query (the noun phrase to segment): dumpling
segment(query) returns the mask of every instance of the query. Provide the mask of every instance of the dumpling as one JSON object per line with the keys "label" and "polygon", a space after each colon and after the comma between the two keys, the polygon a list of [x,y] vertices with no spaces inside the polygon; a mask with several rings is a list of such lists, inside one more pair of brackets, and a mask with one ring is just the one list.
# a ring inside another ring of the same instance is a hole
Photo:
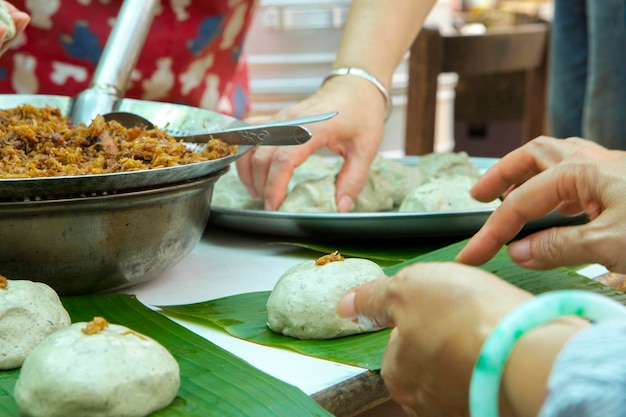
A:
{"label": "dumpling", "polygon": [[339,300],[351,289],[363,283],[377,279],[386,278],[384,271],[375,263],[366,259],[356,258],[344,259],[341,255],[334,253],[322,257],[315,261],[308,261],[297,265],[289,269],[280,277],[267,301],[268,327],[274,332],[300,339],[328,339],[360,333],[375,331],[379,328],[359,324],[339,317],[336,311]]}
{"label": "dumpling", "polygon": [[39,343],[56,330],[69,326],[71,322],[69,315],[61,303],[58,296],[54,290],[46,284],[24,280],[9,280],[0,275],[0,369],[4,370],[20,367],[27,356]]}
{"label": "dumpling", "polygon": [[392,210],[394,203],[392,196],[394,190],[392,184],[385,179],[377,172],[369,172],[365,186],[355,200],[354,205],[351,211],[356,212],[371,212]]}
{"label": "dumpling", "polygon": [[466,176],[443,176],[445,177],[435,178],[417,188],[409,193],[398,209],[399,212],[433,212],[448,211],[467,210],[496,207],[500,204],[500,200],[495,200],[488,203],[484,203],[474,199],[470,193],[470,189],[477,180]]}
{"label": "dumpling", "polygon": [[239,178],[236,170],[231,168],[217,181],[214,187],[211,205],[225,208],[249,210],[264,210],[262,198],[255,198],[251,197],[246,188]]}
{"label": "dumpling", "polygon": [[309,180],[318,180],[328,176],[335,176],[338,171],[337,167],[333,164],[327,161],[327,159],[319,155],[312,154],[299,166],[295,168],[291,179],[288,186],[288,191],[290,191],[299,183]]}
{"label": "dumpling", "polygon": [[55,332],[38,345],[25,360],[15,387],[14,396],[22,415],[37,417],[68,416],[95,417],[135,417],[145,416],[170,404],[178,392],[180,381],[179,365],[168,350],[153,339],[120,325],[110,324],[103,318],[98,317],[89,323],[79,322]]}
{"label": "dumpling", "polygon": [[[299,183],[287,194],[279,209],[280,212],[337,213],[335,176],[328,176],[323,178],[306,180]],[[351,210],[355,212],[372,212],[393,209],[392,186],[377,173],[370,173],[363,189],[357,197]]]}
{"label": "dumpling", "polygon": [[480,171],[471,161],[466,152],[443,152],[441,153],[432,153],[425,155],[419,157],[418,166],[430,177],[455,176],[465,176],[477,179],[480,175]]}
{"label": "dumpling", "polygon": [[335,196],[335,176],[327,176],[320,179],[313,179],[305,180],[297,184],[286,196],[278,210],[282,212],[291,212],[296,213],[305,212],[309,213],[314,212],[328,213],[337,212]]}
{"label": "dumpling", "polygon": [[428,178],[422,169],[418,166],[410,166],[394,160],[388,159],[380,155],[376,155],[370,170],[370,176],[377,173],[390,184],[390,189],[389,193],[395,206],[399,206],[409,192],[428,181]]}

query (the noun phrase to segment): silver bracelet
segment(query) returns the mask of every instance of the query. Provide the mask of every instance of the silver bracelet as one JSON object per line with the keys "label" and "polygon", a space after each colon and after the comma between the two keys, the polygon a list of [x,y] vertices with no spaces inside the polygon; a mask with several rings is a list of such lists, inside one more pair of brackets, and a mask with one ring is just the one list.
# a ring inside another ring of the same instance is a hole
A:
{"label": "silver bracelet", "polygon": [[356,76],[371,82],[382,94],[386,102],[385,121],[388,119],[393,109],[391,98],[388,90],[381,81],[364,69],[356,67],[343,67],[332,70],[322,81],[322,85],[329,79],[337,76],[350,75]]}

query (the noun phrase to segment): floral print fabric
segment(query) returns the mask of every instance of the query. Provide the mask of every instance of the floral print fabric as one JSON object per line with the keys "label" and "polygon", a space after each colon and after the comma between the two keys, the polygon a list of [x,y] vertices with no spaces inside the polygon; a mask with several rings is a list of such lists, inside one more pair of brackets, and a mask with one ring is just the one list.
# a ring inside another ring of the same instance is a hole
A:
{"label": "floral print fabric", "polygon": [[[249,90],[247,68],[242,51],[244,40],[254,12],[254,0],[161,0],[137,64],[124,97],[155,101],[164,101],[211,109],[241,118],[249,107]],[[31,21],[25,32],[14,41],[14,45],[0,57],[0,93],[47,94],[74,96],[88,86],[123,0],[10,0],[12,4],[31,15]]]}

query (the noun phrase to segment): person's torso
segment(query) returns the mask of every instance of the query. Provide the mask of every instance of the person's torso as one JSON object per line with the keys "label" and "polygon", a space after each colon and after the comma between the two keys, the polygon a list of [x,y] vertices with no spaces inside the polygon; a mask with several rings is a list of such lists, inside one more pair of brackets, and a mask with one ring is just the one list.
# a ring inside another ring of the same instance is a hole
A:
{"label": "person's torso", "polygon": [[[243,43],[254,12],[254,0],[161,0],[125,96],[146,100],[175,102],[212,109],[242,117],[248,106],[248,88],[247,69],[242,54]],[[0,57],[0,93],[49,94],[74,96],[88,86],[122,2],[121,0],[12,0],[12,4],[31,15],[31,21],[24,34],[15,40],[15,45]]]}

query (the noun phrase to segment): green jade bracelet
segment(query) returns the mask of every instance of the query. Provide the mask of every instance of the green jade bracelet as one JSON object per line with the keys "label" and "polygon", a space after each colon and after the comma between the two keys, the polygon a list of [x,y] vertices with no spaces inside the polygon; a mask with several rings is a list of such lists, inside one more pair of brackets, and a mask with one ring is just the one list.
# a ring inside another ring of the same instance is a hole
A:
{"label": "green jade bracelet", "polygon": [[560,290],[542,294],[523,304],[502,320],[483,344],[480,354],[475,365],[471,379],[469,396],[471,417],[498,417],[499,413],[498,404],[500,383],[505,365],[516,342],[525,333],[532,329],[555,319],[565,316],[577,316],[594,321],[614,317],[622,317],[626,320],[626,307],[620,303],[607,297],[591,292],[579,290]]}

